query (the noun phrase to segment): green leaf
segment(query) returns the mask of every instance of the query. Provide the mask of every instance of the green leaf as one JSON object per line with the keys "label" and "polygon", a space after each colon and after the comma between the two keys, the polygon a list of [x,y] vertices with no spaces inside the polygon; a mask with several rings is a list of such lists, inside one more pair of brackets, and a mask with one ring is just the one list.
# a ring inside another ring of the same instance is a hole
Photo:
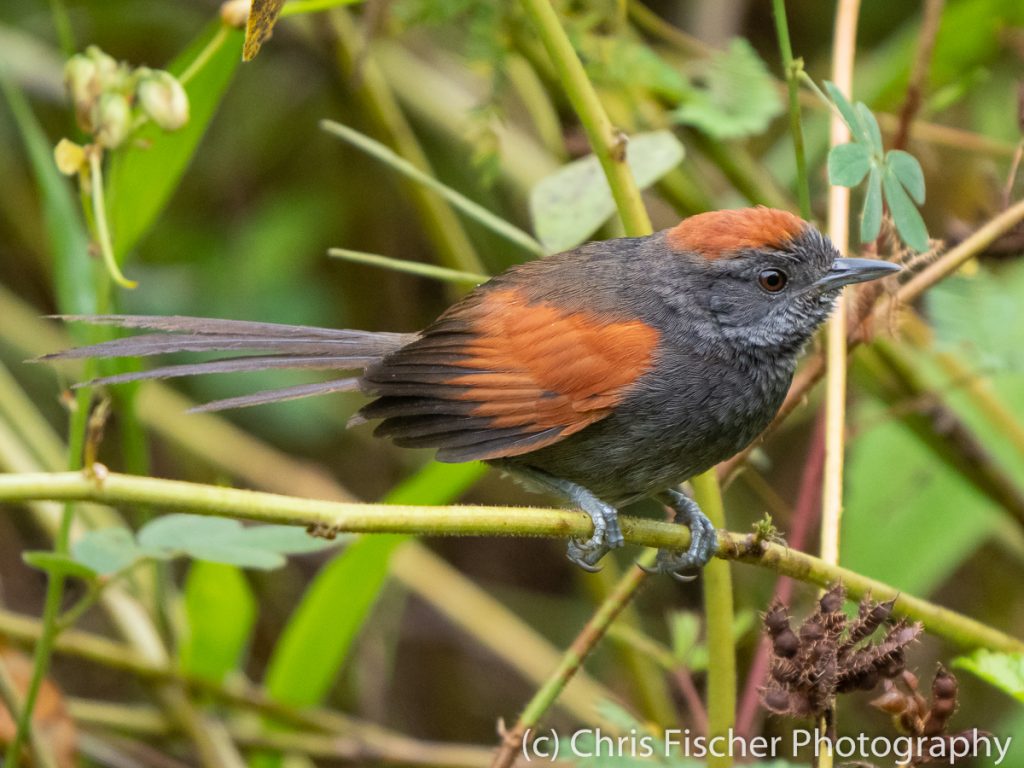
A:
{"label": "green leaf", "polygon": [[[536,235],[550,254],[578,246],[615,212],[615,204],[607,181],[596,156],[589,155],[569,163],[537,183],[530,192],[530,208]],[[646,188],[682,161],[684,147],[669,130],[633,135],[627,146],[627,161],[640,188]]]}
{"label": "green leaf", "polygon": [[229,673],[237,669],[249,641],[256,616],[256,602],[245,576],[239,569],[225,564],[197,561],[192,564],[185,581],[184,600],[187,623],[187,632],[180,648],[181,667],[185,672],[210,681],[219,682]]}
{"label": "green leaf", "polygon": [[270,695],[279,701],[296,707],[317,705],[327,695],[358,634],[378,596],[387,574],[389,558],[395,547],[408,537],[387,535],[363,535],[321,569],[307,590],[276,645],[269,663],[264,683]]}
{"label": "green leaf", "polygon": [[877,120],[869,108],[862,102],[856,103],[856,112],[861,124],[865,129],[871,144],[872,153],[877,157],[882,157],[884,150],[881,132]]}
{"label": "green leaf", "polygon": [[[298,607],[290,618],[272,654],[265,682],[269,692],[279,700],[297,705],[313,705],[319,703],[329,690],[387,579],[389,559],[394,550],[411,537],[402,535],[370,535],[361,537],[321,570],[310,585]],[[451,465],[431,462],[396,487],[384,500],[392,504],[448,504],[477,481],[487,470],[486,465],[478,462]]]}
{"label": "green leaf", "polygon": [[699,638],[701,626],[701,619],[691,611],[676,611],[671,614],[669,626],[673,655],[680,661],[692,669],[691,661],[694,650],[700,646]]}
{"label": "green leaf", "polygon": [[872,166],[865,194],[861,218],[860,239],[862,243],[868,243],[877,238],[881,228],[882,218],[882,192],[881,175],[878,167]]}
{"label": "green leaf", "polygon": [[130,566],[138,559],[147,555],[139,549],[131,531],[122,527],[111,527],[88,531],[71,546],[71,553],[75,560],[100,575],[108,575],[122,570]]}
{"label": "green leaf", "polygon": [[834,146],[830,151],[828,157],[828,168],[829,180],[831,184],[847,187],[854,187],[861,183],[871,167],[871,157],[867,148],[862,144],[855,142]]}
{"label": "green leaf", "polygon": [[142,238],[166,204],[193,156],[240,61],[243,35],[241,31],[229,28],[218,21],[211,24],[167,69],[175,75],[181,75],[209,45],[215,46],[212,52],[185,87],[190,102],[190,120],[181,130],[168,133],[149,122],[132,139],[113,153],[106,179],[108,211],[116,255],[120,258]]}
{"label": "green leaf", "polygon": [[[865,397],[855,413],[856,436],[848,446],[846,513],[843,518],[841,561],[850,570],[883,581],[909,594],[927,596],[953,574],[971,554],[999,530],[1001,511],[960,474],[950,470],[908,425],[892,419],[888,403]],[[915,542],[913,557],[907,557],[907,541]],[[855,364],[852,375],[860,376],[860,370]]]}
{"label": "green leaf", "polygon": [[53,576],[67,576],[79,578],[86,581],[94,581],[97,574],[93,569],[86,565],[77,561],[70,556],[49,551],[29,551],[22,554],[22,558],[25,563],[32,567],[45,572]]}
{"label": "green leaf", "polygon": [[[984,269],[971,276],[954,275],[931,288],[925,296],[928,317],[933,321],[939,348],[954,354],[983,374],[993,374],[991,384],[999,389],[1001,398],[1013,413],[1024,414],[1024,339],[1024,261],[1012,260],[996,269]],[[1020,462],[1009,467],[1022,466],[1019,450],[1003,453],[1004,460]],[[1002,443],[997,435],[986,436],[985,444],[995,449]],[[948,395],[955,396],[961,388],[952,388]]]}
{"label": "green leaf", "polygon": [[159,517],[143,527],[138,535],[139,545],[146,554],[155,557],[172,557],[182,554],[201,560],[250,568],[267,570],[279,567],[285,563],[284,554],[314,551],[333,545],[325,540],[315,539],[299,529],[301,536],[285,531],[288,526],[269,526],[270,530],[264,531],[258,527],[246,528],[238,520],[189,514],[173,514]]}
{"label": "green leaf", "polygon": [[783,106],[769,71],[750,43],[741,38],[734,38],[726,51],[714,54],[707,61],[703,74],[705,87],[696,89],[672,114],[677,122],[695,127],[714,138],[721,139],[737,138],[762,133],[782,110]]}
{"label": "green leaf", "polygon": [[870,139],[867,134],[866,127],[862,124],[853,107],[836,85],[830,81],[825,81],[825,88],[829,96],[839,111],[841,117],[846,124],[855,140],[866,145],[870,146]]}
{"label": "green leaf", "polygon": [[921,215],[891,168],[886,168],[883,177],[883,187],[886,201],[901,239],[914,250],[920,253],[929,250],[928,233]]}
{"label": "green leaf", "polygon": [[[43,218],[54,261],[54,275],[58,306],[61,312],[69,314],[93,314],[98,311],[96,295],[93,289],[95,260],[89,253],[89,239],[82,220],[80,207],[71,190],[71,182],[60,174],[54,162],[52,144],[41,128],[24,96],[8,78],[4,68],[0,65],[0,86],[20,132],[41,198]],[[83,331],[76,329],[73,333],[84,339]]]}
{"label": "green leaf", "polygon": [[921,165],[913,155],[901,150],[890,150],[886,156],[886,166],[894,173],[911,197],[919,206],[925,202],[925,181]]}
{"label": "green leaf", "polygon": [[1015,654],[998,653],[983,649],[979,649],[970,656],[961,656],[954,660],[953,666],[967,670],[1013,697],[1018,701],[1024,703],[1024,654],[1019,653]]}
{"label": "green leaf", "polygon": [[661,58],[654,49],[645,43],[619,35],[599,35],[586,34],[578,38],[585,58],[587,71],[595,83],[605,83],[615,87],[647,90],[659,97],[677,102],[690,93],[691,88],[678,69]]}

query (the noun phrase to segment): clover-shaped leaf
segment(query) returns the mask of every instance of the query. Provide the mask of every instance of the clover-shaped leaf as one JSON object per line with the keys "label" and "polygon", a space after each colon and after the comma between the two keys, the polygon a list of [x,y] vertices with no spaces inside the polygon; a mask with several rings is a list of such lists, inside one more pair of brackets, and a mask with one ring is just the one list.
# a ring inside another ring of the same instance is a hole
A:
{"label": "clover-shaped leaf", "polygon": [[85,577],[90,574],[108,575],[123,571],[141,559],[172,559],[185,556],[200,560],[265,570],[279,567],[285,563],[285,555],[311,552],[332,546],[332,542],[311,537],[301,527],[280,525],[244,526],[237,520],[189,514],[172,514],[157,518],[144,526],[136,537],[128,528],[110,527],[88,532],[73,544],[71,553],[74,566],[85,571],[80,572],[62,560],[44,556],[50,553],[32,553],[32,565],[47,570],[61,569],[65,573]]}
{"label": "clover-shaped leaf", "polygon": [[860,238],[863,243],[876,239],[882,227],[883,203],[887,206],[901,240],[916,251],[923,252],[930,246],[927,228],[916,206],[925,203],[925,180],[920,164],[912,155],[899,149],[885,152],[879,124],[871,111],[862,101],[853,106],[833,83],[826,81],[825,86],[832,103],[850,130],[853,141],[832,148],[828,156],[829,183],[847,187],[859,186],[867,177],[867,183],[861,217]]}

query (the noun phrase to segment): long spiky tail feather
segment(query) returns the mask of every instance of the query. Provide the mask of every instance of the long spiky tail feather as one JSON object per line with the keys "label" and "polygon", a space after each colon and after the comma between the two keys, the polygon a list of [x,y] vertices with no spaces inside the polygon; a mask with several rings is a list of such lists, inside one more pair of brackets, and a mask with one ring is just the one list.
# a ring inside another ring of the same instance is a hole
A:
{"label": "long spiky tail feather", "polygon": [[[53,317],[65,321],[155,331],[43,355],[38,361],[74,359],[151,356],[175,352],[245,352],[254,353],[193,363],[167,365],[143,371],[125,373],[93,379],[88,385],[100,385],[216,373],[281,369],[362,370],[416,338],[416,334],[404,334],[179,316],[97,315],[62,315]],[[360,380],[358,376],[281,388],[211,402],[190,409],[199,412],[245,407],[340,391],[358,390]]]}

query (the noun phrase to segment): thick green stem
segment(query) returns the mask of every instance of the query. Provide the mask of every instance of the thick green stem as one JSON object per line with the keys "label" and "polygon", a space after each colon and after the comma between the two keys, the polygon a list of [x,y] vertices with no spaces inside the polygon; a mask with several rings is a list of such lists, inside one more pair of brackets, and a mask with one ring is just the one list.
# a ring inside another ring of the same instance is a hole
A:
{"label": "thick green stem", "polygon": [[[708,737],[721,736],[727,738],[735,724],[736,710],[736,672],[733,593],[730,562],[717,559],[707,564],[702,574],[706,617],[706,643],[708,651],[707,708]],[[691,480],[695,496],[701,500],[702,509],[717,529],[723,529],[726,524],[721,492],[717,479],[713,474],[705,473]],[[726,768],[734,763],[727,749],[723,755],[709,755],[707,764],[709,768]]]}
{"label": "thick green stem", "polygon": [[[327,502],[244,490],[111,473],[100,479],[84,472],[0,474],[0,502],[24,502],[36,500],[91,501],[107,504],[142,503],[201,514],[231,516],[267,522],[334,528],[341,532],[422,534],[427,535],[503,535],[583,538],[592,534],[590,518],[581,512],[535,508],[468,506],[421,506]],[[893,587],[783,546],[760,541],[752,535],[720,531],[719,558],[762,566],[804,582],[822,587],[842,580],[852,601],[870,592],[876,601],[897,598],[895,612],[924,623],[928,630],[966,648],[984,647],[999,651],[1024,652],[1024,641],[924,600],[903,594]],[[627,542],[650,547],[683,550],[689,546],[689,531],[684,527],[660,521],[623,516],[620,523]]]}
{"label": "thick green stem", "polygon": [[634,178],[626,162],[627,138],[613,126],[570,41],[564,31],[550,0],[524,0],[523,6],[549,54],[559,79],[588,137],[592,148],[606,175],[627,236],[642,236],[651,233],[652,226]]}

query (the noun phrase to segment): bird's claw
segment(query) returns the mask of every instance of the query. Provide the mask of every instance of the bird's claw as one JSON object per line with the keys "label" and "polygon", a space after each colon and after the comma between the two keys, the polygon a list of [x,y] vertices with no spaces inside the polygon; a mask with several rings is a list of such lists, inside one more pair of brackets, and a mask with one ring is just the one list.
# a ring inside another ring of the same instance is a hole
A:
{"label": "bird's claw", "polygon": [[597,565],[598,561],[612,549],[623,546],[625,542],[616,518],[610,516],[603,519],[600,524],[595,524],[595,533],[590,539],[584,540],[574,539],[570,540],[567,549],[567,556],[570,561],[590,573],[598,573],[602,568]]}
{"label": "bird's claw", "polygon": [[671,492],[668,497],[675,512],[675,522],[689,527],[691,536],[690,546],[684,551],[659,550],[655,564],[652,568],[641,566],[649,574],[668,574],[677,580],[685,583],[695,580],[701,570],[714,555],[718,547],[718,535],[712,523],[692,500],[678,492]]}
{"label": "bird's claw", "polygon": [[608,548],[602,542],[593,547],[594,538],[586,541],[570,540],[567,550],[567,556],[570,561],[582,569],[590,573],[596,573],[601,571],[602,567],[596,564],[607,552]]}

